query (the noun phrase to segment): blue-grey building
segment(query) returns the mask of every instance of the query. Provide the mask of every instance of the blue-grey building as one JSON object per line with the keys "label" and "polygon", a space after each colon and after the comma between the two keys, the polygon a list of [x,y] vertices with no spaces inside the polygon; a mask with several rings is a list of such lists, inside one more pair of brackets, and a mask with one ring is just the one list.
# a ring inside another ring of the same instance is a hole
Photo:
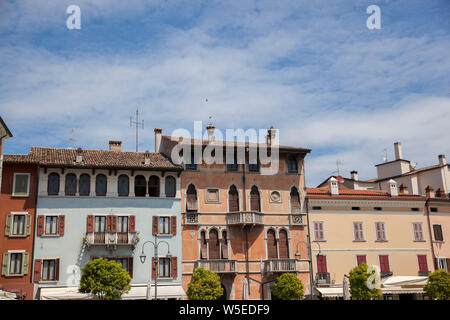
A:
{"label": "blue-grey building", "polygon": [[[180,175],[182,167],[175,165],[163,154],[152,152],[131,152],[121,151],[121,141],[110,141],[109,150],[64,149],[32,147],[29,155],[39,163],[39,177],[33,267],[34,299],[85,299],[89,296],[77,292],[82,268],[86,262],[101,257],[119,262],[130,273],[132,289],[121,298],[125,299],[145,299],[149,295],[154,298],[155,277],[157,276],[157,294],[159,299],[183,299],[185,294],[182,288],[181,255],[182,240],[181,236]],[[156,260],[153,243],[147,243],[144,248],[145,261],[142,256],[144,242],[156,240],[159,245]],[[148,293],[147,284],[151,280],[151,289]]]}

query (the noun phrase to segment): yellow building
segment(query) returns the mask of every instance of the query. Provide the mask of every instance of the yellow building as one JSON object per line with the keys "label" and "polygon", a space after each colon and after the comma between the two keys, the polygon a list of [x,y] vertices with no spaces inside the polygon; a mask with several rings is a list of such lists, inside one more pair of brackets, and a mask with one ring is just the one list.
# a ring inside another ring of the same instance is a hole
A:
{"label": "yellow building", "polygon": [[347,188],[335,178],[331,178],[326,186],[307,189],[307,198],[308,218],[311,237],[311,247],[313,262],[313,271],[316,282],[316,293],[322,297],[342,297],[344,276],[349,274],[351,269],[363,262],[380,268],[383,295],[388,299],[419,298],[423,284],[433,265],[427,221],[424,211],[426,197],[398,192],[396,182],[391,179],[389,190],[353,190]]}

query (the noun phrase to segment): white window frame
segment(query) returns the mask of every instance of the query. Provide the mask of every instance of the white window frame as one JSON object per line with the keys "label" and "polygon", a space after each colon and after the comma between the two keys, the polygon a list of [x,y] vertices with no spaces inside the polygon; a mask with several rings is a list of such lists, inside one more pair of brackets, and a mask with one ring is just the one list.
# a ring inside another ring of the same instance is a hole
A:
{"label": "white window frame", "polygon": [[57,273],[56,266],[56,260],[59,259],[61,264],[61,259],[58,257],[42,257],[44,258],[39,258],[41,261],[41,272],[40,279],[39,283],[43,282],[44,283],[52,283],[57,282],[59,281],[55,279],[51,280],[45,280],[43,279],[44,269],[44,260],[53,260],[55,261],[54,272],[54,276],[56,279],[56,271]]}
{"label": "white window frame", "polygon": [[[438,269],[443,269],[448,271],[450,269],[450,265],[449,267],[446,262],[446,257],[437,257],[437,265]],[[445,267],[441,268],[441,265]]]}
{"label": "white window frame", "polygon": [[[172,224],[171,217],[172,216],[158,216],[158,235],[168,236],[171,235],[171,231],[172,227],[171,222]],[[168,218],[169,222],[168,223],[168,231],[167,233],[163,233],[161,232],[160,223],[160,219],[162,218]]]}
{"label": "white window frame", "polygon": [[[26,253],[26,250],[8,250],[9,257],[8,270],[8,277],[13,277],[22,276],[26,275],[24,274],[23,265],[24,253]],[[12,274],[10,273],[11,263],[11,254],[18,254],[18,253],[22,254],[22,258],[21,273],[16,273]]]}
{"label": "white window frame", "polygon": [[[11,223],[11,235],[7,236],[9,237],[16,238],[26,237],[26,225],[27,215],[29,215],[29,213],[27,212],[10,212],[11,216],[12,216]],[[24,227],[24,233],[22,234],[13,234],[14,226],[14,216],[17,215],[23,215],[25,216]],[[31,229],[31,226],[30,227]]]}
{"label": "white window frame", "polygon": [[[158,271],[157,269],[158,275],[158,279],[168,279],[172,278],[172,259],[167,257],[168,256],[158,256]],[[167,259],[169,262],[169,266],[168,270],[169,276],[161,276],[160,273],[160,265],[161,267],[160,259]]]}
{"label": "white window frame", "polygon": [[[13,176],[13,182],[12,193],[11,193],[13,197],[29,197],[30,191],[30,184],[31,174],[29,173],[25,173],[15,172]],[[17,178],[15,177],[19,175],[24,175],[28,176],[27,190],[27,194],[25,195],[17,195],[13,192],[15,192],[16,179]]]}

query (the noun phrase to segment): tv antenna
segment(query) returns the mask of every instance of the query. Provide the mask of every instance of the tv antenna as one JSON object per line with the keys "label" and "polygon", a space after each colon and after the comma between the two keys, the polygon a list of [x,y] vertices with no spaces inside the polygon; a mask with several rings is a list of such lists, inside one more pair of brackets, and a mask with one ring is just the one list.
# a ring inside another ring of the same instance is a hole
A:
{"label": "tv antenna", "polygon": [[69,144],[71,147],[72,149],[74,146],[74,142],[77,140],[73,138],[74,131],[73,127],[70,132],[69,139]]}
{"label": "tv antenna", "polygon": [[339,160],[336,161],[336,166],[337,170],[331,173],[337,173],[338,176],[340,176],[340,172],[339,165],[344,164]]}
{"label": "tv antenna", "polygon": [[383,160],[385,161],[383,162],[387,162],[388,161],[387,152],[387,148],[382,149],[385,151],[385,156]]}
{"label": "tv antenna", "polygon": [[144,130],[144,120],[141,121],[143,122],[139,122],[139,113],[137,108],[136,111],[136,120],[134,121],[131,116],[130,119],[130,127],[135,126],[136,128],[136,152],[138,152],[138,129],[140,125]]}

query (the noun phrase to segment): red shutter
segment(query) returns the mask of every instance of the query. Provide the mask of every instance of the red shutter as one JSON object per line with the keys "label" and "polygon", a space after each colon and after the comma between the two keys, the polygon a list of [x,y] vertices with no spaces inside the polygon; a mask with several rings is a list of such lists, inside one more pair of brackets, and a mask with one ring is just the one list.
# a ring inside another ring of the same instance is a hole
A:
{"label": "red shutter", "polygon": [[418,255],[419,271],[430,271],[428,270],[427,261],[427,256],[425,255]]}
{"label": "red shutter", "polygon": [[117,232],[117,216],[112,215],[108,217],[110,217],[110,232]]}
{"label": "red shutter", "polygon": [[172,257],[171,260],[171,278],[176,279],[177,277],[177,257]]}
{"label": "red shutter", "polygon": [[153,216],[152,234],[155,235],[159,234],[158,233],[158,216]]}
{"label": "red shutter", "polygon": [[62,215],[58,217],[58,234],[60,235],[64,235],[65,221],[65,217],[66,216]]}
{"label": "red shutter", "polygon": [[44,234],[45,221],[45,217],[43,216],[38,216],[37,234],[39,236],[40,236]]}
{"label": "red shutter", "polygon": [[381,255],[379,256],[380,262],[380,266],[381,272],[390,272],[389,263],[388,255]]}
{"label": "red shutter", "polygon": [[39,282],[41,279],[41,275],[42,261],[41,259],[37,259],[35,260],[34,271],[34,282]]}
{"label": "red shutter", "polygon": [[60,263],[60,259],[56,259],[55,262],[55,280],[58,281],[59,281],[59,273]]}
{"label": "red shutter", "polygon": [[176,228],[177,230],[176,221],[176,216],[171,216],[171,231],[172,235],[176,235]]}
{"label": "red shutter", "polygon": [[156,277],[156,273],[158,265],[157,266],[157,261],[155,257],[152,257],[152,278],[155,279]]}
{"label": "red shutter", "polygon": [[94,216],[92,215],[88,215],[87,218],[87,232],[94,232]]}
{"label": "red shutter", "polygon": [[135,225],[135,216],[133,215],[129,217],[129,232],[133,233],[136,232]]}
{"label": "red shutter", "polygon": [[111,220],[112,216],[107,216],[106,219],[106,232],[111,232]]}
{"label": "red shutter", "polygon": [[128,260],[128,271],[130,275],[131,278],[133,278],[133,257],[129,257]]}
{"label": "red shutter", "polygon": [[317,265],[318,273],[327,273],[327,267],[326,256],[322,255],[317,255]]}
{"label": "red shutter", "polygon": [[366,255],[357,255],[357,262],[358,266],[363,263],[367,264]]}

